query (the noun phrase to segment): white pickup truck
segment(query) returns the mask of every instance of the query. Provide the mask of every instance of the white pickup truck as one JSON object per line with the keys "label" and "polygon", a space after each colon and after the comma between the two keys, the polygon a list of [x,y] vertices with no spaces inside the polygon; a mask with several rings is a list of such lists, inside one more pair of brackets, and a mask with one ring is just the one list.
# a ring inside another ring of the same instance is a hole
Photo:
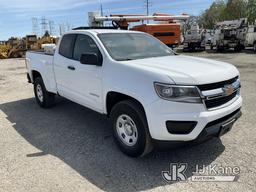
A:
{"label": "white pickup truck", "polygon": [[29,82],[33,83],[36,102],[44,109],[53,105],[55,95],[59,95],[98,112],[109,116],[112,122],[114,138],[121,151],[130,156],[136,157],[145,155],[155,147],[171,146],[175,143],[200,142],[213,137],[218,137],[229,131],[234,123],[241,115],[242,99],[240,95],[240,87],[239,72],[233,65],[217,61],[174,54],[172,50],[150,35],[139,32],[116,30],[92,29],[88,30],[74,30],[63,35],[53,55],[43,53],[27,52],[26,58]]}

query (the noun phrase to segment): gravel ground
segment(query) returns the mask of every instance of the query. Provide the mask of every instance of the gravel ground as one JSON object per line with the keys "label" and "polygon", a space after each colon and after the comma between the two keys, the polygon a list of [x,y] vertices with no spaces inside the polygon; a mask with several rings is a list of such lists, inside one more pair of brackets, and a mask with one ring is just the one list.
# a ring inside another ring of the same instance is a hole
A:
{"label": "gravel ground", "polygon": [[[188,54],[229,62],[237,66],[241,73],[242,93],[244,101],[243,110],[243,115],[235,125],[231,131],[220,139],[214,139],[200,145],[162,152],[154,152],[144,158],[134,159],[125,156],[118,150],[113,141],[107,118],[92,111],[64,99],[58,97],[56,107],[45,110],[38,107],[34,99],[32,86],[26,82],[26,72],[24,60],[20,59],[12,60],[0,60],[0,191],[6,192],[39,191],[103,191],[205,191],[256,191],[256,138],[256,112],[255,108],[256,82],[256,55],[249,52],[239,53],[226,53],[222,54],[212,53],[192,53]],[[208,166],[216,164],[226,166],[239,166],[241,171],[240,176],[236,182],[178,182],[168,183],[163,180],[161,172],[169,169],[169,163],[188,163],[189,167],[186,173],[190,180],[196,165],[203,166]]]}

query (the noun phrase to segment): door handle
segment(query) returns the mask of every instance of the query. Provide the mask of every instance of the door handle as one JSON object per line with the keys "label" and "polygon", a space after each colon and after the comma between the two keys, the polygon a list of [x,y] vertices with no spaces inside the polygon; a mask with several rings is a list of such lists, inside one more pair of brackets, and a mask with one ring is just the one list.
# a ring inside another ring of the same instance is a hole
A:
{"label": "door handle", "polygon": [[73,66],[68,66],[67,68],[70,70],[75,70],[75,67]]}

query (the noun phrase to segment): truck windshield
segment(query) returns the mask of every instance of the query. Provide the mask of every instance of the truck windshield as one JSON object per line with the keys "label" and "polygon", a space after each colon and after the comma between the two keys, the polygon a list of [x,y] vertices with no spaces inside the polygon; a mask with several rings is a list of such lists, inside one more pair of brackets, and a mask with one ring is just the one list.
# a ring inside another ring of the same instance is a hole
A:
{"label": "truck windshield", "polygon": [[158,57],[165,56],[174,55],[174,52],[168,47],[167,46],[151,36],[146,34],[134,33],[102,33],[104,34],[99,34],[98,36],[113,59],[120,61],[140,59],[148,58],[153,57]]}

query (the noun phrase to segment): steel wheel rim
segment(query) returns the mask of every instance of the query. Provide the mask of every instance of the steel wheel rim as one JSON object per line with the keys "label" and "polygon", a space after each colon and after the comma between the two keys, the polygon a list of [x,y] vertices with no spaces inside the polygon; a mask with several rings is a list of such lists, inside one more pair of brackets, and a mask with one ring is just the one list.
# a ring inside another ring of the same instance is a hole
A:
{"label": "steel wheel rim", "polygon": [[116,124],[116,128],[117,134],[120,139],[125,145],[129,146],[133,146],[137,143],[138,137],[138,131],[136,125],[130,116],[123,114],[117,118]]}
{"label": "steel wheel rim", "polygon": [[37,96],[40,102],[43,102],[43,93],[41,85],[38,84],[36,87],[36,90]]}

